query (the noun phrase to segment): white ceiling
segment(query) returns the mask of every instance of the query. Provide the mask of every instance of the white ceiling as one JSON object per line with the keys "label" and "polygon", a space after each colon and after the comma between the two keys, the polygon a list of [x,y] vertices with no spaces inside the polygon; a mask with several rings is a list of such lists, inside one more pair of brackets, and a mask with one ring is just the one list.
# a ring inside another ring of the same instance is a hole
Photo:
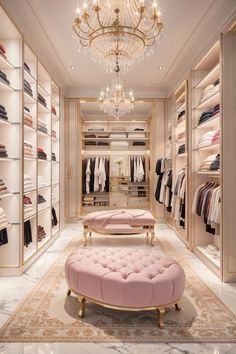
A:
{"label": "white ceiling", "polygon": [[[123,78],[126,87],[132,89],[136,97],[166,97],[175,87],[186,70],[191,67],[192,63],[207,45],[219,36],[219,32],[223,27],[228,19],[236,9],[236,0],[161,0],[161,10],[164,27],[162,38],[160,43],[152,56],[141,63],[135,64]],[[92,97],[103,89],[110,80],[110,75],[105,73],[104,69],[91,61],[89,54],[85,56],[78,52],[78,44],[72,38],[71,26],[74,17],[77,0],[0,0],[0,2],[16,23],[33,49],[40,57],[42,61],[58,82],[69,96]],[[70,65],[76,65],[78,69],[74,72]],[[163,65],[163,70],[157,70],[158,65]]]}

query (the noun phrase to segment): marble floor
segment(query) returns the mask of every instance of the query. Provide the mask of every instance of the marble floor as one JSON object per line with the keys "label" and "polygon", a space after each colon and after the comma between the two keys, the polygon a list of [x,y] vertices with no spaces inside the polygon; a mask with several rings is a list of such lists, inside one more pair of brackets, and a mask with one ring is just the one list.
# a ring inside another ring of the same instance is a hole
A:
{"label": "marble floor", "polygon": [[[110,354],[121,353],[126,354],[130,353],[134,354],[139,353],[157,354],[161,353],[172,354],[178,354],[182,353],[187,354],[236,354],[236,344],[209,344],[181,343],[146,344],[124,343],[38,343],[0,343],[0,354],[83,354]],[[2,325],[12,313],[18,304],[44,274],[71,239],[76,235],[82,235],[82,227],[80,223],[69,225],[62,231],[60,236],[52,246],[20,277],[0,277],[0,325]],[[188,260],[202,279],[206,282],[217,296],[236,314],[236,284],[227,284],[221,283],[215,275],[196,257],[190,252],[176,236],[174,232],[165,225],[157,225],[157,231],[159,235],[168,238],[182,257]]]}

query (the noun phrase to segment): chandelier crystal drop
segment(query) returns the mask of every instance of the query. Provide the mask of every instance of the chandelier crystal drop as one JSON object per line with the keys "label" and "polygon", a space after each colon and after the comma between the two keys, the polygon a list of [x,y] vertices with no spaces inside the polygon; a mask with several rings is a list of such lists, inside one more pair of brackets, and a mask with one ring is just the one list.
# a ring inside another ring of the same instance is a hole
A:
{"label": "chandelier crystal drop", "polygon": [[79,40],[81,47],[89,49],[93,59],[103,65],[108,73],[113,71],[115,59],[118,55],[121,69],[124,73],[136,61],[142,60],[145,52],[150,55],[150,48],[157,44],[163,25],[160,20],[160,10],[156,0],[82,0],[76,12],[77,13],[72,27],[75,34],[75,38]]}
{"label": "chandelier crystal drop", "polygon": [[132,91],[129,92],[129,97],[126,97],[125,95],[123,82],[119,76],[120,69],[117,61],[115,69],[115,73],[112,79],[111,87],[110,88],[107,86],[106,90],[101,92],[99,97],[100,105],[100,109],[105,113],[109,115],[114,117],[115,119],[119,119],[120,117],[129,113],[134,109],[134,97]]}

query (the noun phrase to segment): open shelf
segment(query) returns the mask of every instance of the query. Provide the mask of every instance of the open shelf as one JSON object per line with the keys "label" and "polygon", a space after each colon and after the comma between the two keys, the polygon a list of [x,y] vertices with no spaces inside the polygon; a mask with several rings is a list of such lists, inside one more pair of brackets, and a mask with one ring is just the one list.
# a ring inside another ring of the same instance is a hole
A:
{"label": "open shelf", "polygon": [[220,93],[219,91],[215,93],[209,98],[205,101],[199,104],[196,108],[197,110],[201,109],[205,108],[203,109],[212,108],[210,107],[214,106],[220,102]]}

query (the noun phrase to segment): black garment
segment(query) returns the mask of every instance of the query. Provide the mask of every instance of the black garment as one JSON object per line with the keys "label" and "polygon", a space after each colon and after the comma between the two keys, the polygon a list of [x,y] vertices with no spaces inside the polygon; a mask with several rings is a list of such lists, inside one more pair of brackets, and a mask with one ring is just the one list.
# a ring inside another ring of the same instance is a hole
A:
{"label": "black garment", "polygon": [[84,195],[86,192],[86,173],[87,159],[83,159],[82,162],[82,191]]}
{"label": "black garment", "polygon": [[0,80],[1,80],[8,84],[9,85],[10,85],[10,81],[8,79],[6,74],[0,70]]}
{"label": "black garment", "polygon": [[210,167],[210,171],[215,171],[219,170],[220,166],[220,154],[217,154],[215,160],[211,163]]}
{"label": "black garment", "polygon": [[160,200],[160,195],[161,187],[163,176],[163,172],[161,170],[162,160],[164,159],[158,159],[156,163],[156,173],[158,177],[159,175],[157,182],[155,194],[155,198],[160,204],[159,198]]}
{"label": "black garment", "polygon": [[32,236],[31,225],[30,220],[28,220],[24,222],[24,244],[27,248],[28,246],[32,241]]}
{"label": "black garment", "polygon": [[38,94],[38,101],[43,105],[46,107],[47,107],[47,103],[45,98],[39,93]]}
{"label": "black garment", "polygon": [[26,64],[28,63],[24,62],[24,68],[30,75],[31,73],[30,67]]}
{"label": "black garment", "polygon": [[178,121],[184,114],[185,116],[185,110],[181,111],[178,115]]}
{"label": "black garment", "polygon": [[52,208],[52,227],[57,225],[58,223],[58,221],[55,209],[54,208],[53,206]]}
{"label": "black garment", "polygon": [[109,192],[109,164],[110,166],[109,160],[107,157],[105,160],[105,167],[106,177],[105,188],[105,192]]}
{"label": "black garment", "polygon": [[96,144],[98,145],[103,146],[109,146],[109,142],[105,142],[100,141]]}
{"label": "black garment", "polygon": [[133,146],[144,146],[147,144],[143,141],[134,141],[133,144]]}
{"label": "black garment", "polygon": [[[90,179],[90,193],[93,192],[94,192],[94,178],[95,164],[95,160],[97,160],[93,157],[92,159],[91,157],[90,164],[90,172],[91,170]],[[86,185],[86,180],[85,183]]]}
{"label": "black garment", "polygon": [[167,187],[168,187],[170,192],[169,195],[168,206],[167,204],[166,210],[169,212],[171,212],[172,208],[171,206],[172,194],[172,169],[169,174],[168,180],[167,183]]}
{"label": "black garment", "polygon": [[47,154],[44,152],[38,152],[38,159],[48,160],[47,159]]}
{"label": "black garment", "polygon": [[8,237],[7,228],[3,228],[5,229],[0,230],[0,246],[4,245],[8,243]]}
{"label": "black garment", "polygon": [[86,140],[85,145],[96,145],[96,142],[94,141],[87,141]]}
{"label": "black garment", "polygon": [[38,195],[38,204],[40,204],[46,202],[45,198],[41,195]]}
{"label": "black garment", "polygon": [[55,153],[52,152],[52,161],[56,161],[56,157]]}

